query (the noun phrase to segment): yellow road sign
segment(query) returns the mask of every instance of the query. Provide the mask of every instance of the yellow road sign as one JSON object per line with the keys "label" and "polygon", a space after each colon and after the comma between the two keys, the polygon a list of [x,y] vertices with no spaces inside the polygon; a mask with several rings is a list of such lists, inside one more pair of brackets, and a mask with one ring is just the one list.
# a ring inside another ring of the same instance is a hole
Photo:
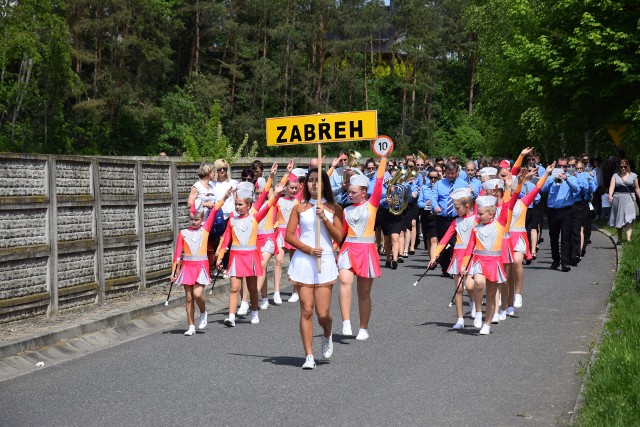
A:
{"label": "yellow road sign", "polygon": [[374,140],[377,136],[377,110],[372,110],[355,112],[322,114],[273,118],[266,119],[266,137],[268,146],[295,145],[313,143],[340,142],[363,140]]}
{"label": "yellow road sign", "polygon": [[623,123],[610,123],[605,125],[606,128],[616,147],[620,147],[621,143],[625,136],[630,126],[630,123],[627,122]]}

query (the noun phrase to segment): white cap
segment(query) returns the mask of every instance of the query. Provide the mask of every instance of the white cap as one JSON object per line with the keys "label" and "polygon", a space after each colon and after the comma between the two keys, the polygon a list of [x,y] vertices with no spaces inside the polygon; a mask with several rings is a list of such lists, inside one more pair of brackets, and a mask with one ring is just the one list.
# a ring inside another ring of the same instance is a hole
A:
{"label": "white cap", "polygon": [[492,167],[486,167],[481,169],[480,170],[479,172],[480,176],[496,176],[497,174],[497,169]]}
{"label": "white cap", "polygon": [[464,197],[471,197],[471,189],[466,187],[462,188],[459,188],[453,191],[450,195],[451,199],[456,200],[457,200]]}
{"label": "white cap", "polygon": [[491,179],[487,181],[486,181],[482,184],[482,188],[486,191],[495,189],[496,188],[504,190],[504,181],[501,179],[496,179],[498,178],[494,179]]}
{"label": "white cap", "polygon": [[289,181],[293,182],[297,182],[300,177],[302,177],[306,176],[307,172],[305,169],[300,168],[296,168],[291,171],[291,172],[289,176]]}
{"label": "white cap", "polygon": [[496,206],[497,200],[497,198],[493,196],[481,196],[476,199],[476,204],[478,208],[482,208],[487,207]]}
{"label": "white cap", "polygon": [[365,175],[361,174],[355,174],[350,177],[350,185],[365,187],[368,187],[370,180]]}
{"label": "white cap", "polygon": [[254,193],[254,184],[249,182],[242,182],[237,185],[236,196],[238,198],[244,199],[249,198],[253,199]]}

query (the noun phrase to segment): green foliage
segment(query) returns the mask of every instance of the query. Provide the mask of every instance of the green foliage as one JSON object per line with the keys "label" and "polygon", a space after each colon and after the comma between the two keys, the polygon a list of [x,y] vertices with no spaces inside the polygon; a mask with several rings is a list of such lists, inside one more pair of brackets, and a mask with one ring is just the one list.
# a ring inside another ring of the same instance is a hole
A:
{"label": "green foliage", "polygon": [[636,289],[636,271],[638,267],[637,261],[640,257],[640,242],[637,238],[640,228],[636,225],[633,231],[634,241],[623,245],[619,271],[616,276],[615,288],[610,297],[611,308],[608,321],[604,328],[597,358],[591,367],[590,374],[586,382],[585,403],[578,416],[577,426],[624,426],[637,425],[640,408],[640,389],[637,384],[640,377],[640,321],[637,316],[640,309],[640,293]]}

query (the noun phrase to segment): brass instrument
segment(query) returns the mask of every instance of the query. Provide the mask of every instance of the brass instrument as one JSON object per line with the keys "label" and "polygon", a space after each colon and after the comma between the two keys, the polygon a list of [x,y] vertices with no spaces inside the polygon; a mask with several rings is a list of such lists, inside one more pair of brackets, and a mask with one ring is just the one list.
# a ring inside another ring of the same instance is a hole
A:
{"label": "brass instrument", "polygon": [[423,161],[427,162],[426,161],[428,158],[428,156],[424,153],[419,150],[417,150],[418,157],[420,157]]}
{"label": "brass instrument", "polygon": [[395,215],[400,215],[406,208],[411,198],[411,191],[401,184],[414,180],[417,177],[418,171],[415,167],[411,169],[405,169],[398,172],[396,174],[387,184],[387,191],[386,195],[389,200],[388,204],[389,206],[389,212]]}
{"label": "brass instrument", "polygon": [[343,185],[349,185],[350,178],[353,174],[352,168],[356,168],[358,166],[362,156],[360,153],[354,150],[349,150],[349,156],[346,164],[343,170],[342,177]]}

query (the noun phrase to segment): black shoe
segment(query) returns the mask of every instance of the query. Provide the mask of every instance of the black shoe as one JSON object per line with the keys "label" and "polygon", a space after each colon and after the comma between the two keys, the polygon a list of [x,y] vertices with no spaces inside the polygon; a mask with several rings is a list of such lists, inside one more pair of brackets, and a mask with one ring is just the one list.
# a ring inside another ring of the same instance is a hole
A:
{"label": "black shoe", "polygon": [[399,263],[404,263],[404,258],[400,256],[397,261]]}
{"label": "black shoe", "polygon": [[408,254],[410,255],[414,255],[415,253],[415,251],[411,250],[413,251],[409,251]]}
{"label": "black shoe", "polygon": [[415,244],[417,247],[420,243],[422,241],[418,238],[416,238]]}
{"label": "black shoe", "polygon": [[445,271],[444,270],[441,274],[441,277],[450,278],[454,277],[453,276]]}
{"label": "black shoe", "polygon": [[544,238],[540,237],[542,238],[539,238],[538,242],[541,243],[545,242],[544,241]]}
{"label": "black shoe", "polygon": [[385,268],[391,268],[391,261],[386,261],[385,264]]}
{"label": "black shoe", "polygon": [[561,267],[562,272],[569,272],[571,269],[568,265],[564,264]]}
{"label": "black shoe", "polygon": [[391,261],[391,268],[395,270],[395,268],[396,270],[398,266],[398,262],[396,261]]}
{"label": "black shoe", "polygon": [[584,257],[586,254],[586,249],[583,249],[581,252],[581,257]]}
{"label": "black shoe", "polygon": [[560,266],[560,263],[556,261],[553,261],[550,267],[550,269],[554,270],[558,270]]}
{"label": "black shoe", "polygon": [[531,261],[532,260],[528,259],[524,261],[524,264],[527,265],[531,265]]}
{"label": "black shoe", "polygon": [[586,241],[587,246],[588,245],[592,243],[592,242],[590,239]]}

